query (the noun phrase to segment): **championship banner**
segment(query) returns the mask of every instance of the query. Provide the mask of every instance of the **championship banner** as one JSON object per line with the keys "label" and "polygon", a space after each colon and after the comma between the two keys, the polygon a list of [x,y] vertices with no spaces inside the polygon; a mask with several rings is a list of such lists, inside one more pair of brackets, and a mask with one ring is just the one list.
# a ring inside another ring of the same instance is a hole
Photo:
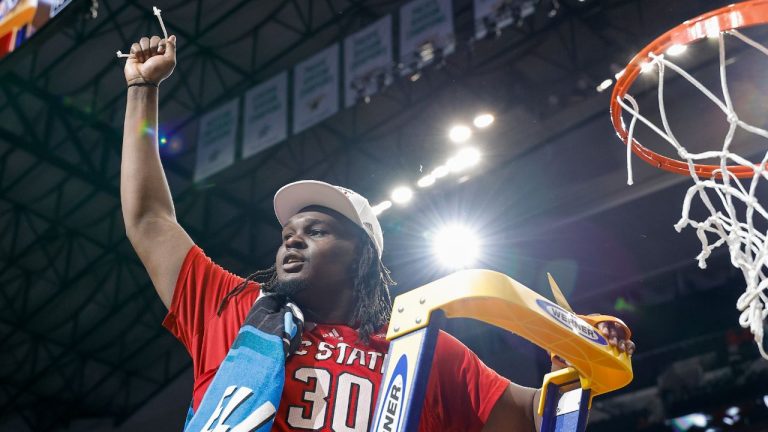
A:
{"label": "championship banner", "polygon": [[400,8],[400,53],[399,62],[402,66],[401,75],[407,75],[417,71],[427,65],[454,52],[455,44],[452,4],[451,0],[414,0]]}
{"label": "championship banner", "polygon": [[236,133],[239,110],[239,99],[235,99],[229,103],[201,117],[198,138],[197,153],[194,180],[199,181],[229,166],[234,162]]}
{"label": "championship banner", "polygon": [[339,44],[335,44],[330,47],[318,53],[294,67],[293,121],[293,133],[298,133],[312,126],[336,113],[339,108]]}
{"label": "championship banner", "polygon": [[391,67],[393,62],[392,37],[392,20],[390,14],[366,28],[348,37],[344,42],[345,84],[344,83],[345,107],[351,107],[359,100],[367,98],[377,93],[392,83]]}
{"label": "championship banner", "polygon": [[475,39],[483,39],[490,33],[496,34],[506,27],[519,22],[523,19],[531,15],[535,12],[534,0],[474,0]]}
{"label": "championship banner", "polygon": [[244,131],[242,157],[247,158],[287,138],[287,73],[284,72],[255,87],[246,93],[244,107]]}

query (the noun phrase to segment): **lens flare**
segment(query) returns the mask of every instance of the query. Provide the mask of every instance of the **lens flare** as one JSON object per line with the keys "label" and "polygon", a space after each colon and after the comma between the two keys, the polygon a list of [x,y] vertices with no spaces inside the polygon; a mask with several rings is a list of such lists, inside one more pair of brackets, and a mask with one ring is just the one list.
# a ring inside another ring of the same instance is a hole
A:
{"label": "lens flare", "polygon": [[459,225],[448,225],[439,230],[434,237],[433,248],[433,252],[442,265],[454,269],[465,268],[473,264],[479,256],[479,243],[477,235],[467,227]]}

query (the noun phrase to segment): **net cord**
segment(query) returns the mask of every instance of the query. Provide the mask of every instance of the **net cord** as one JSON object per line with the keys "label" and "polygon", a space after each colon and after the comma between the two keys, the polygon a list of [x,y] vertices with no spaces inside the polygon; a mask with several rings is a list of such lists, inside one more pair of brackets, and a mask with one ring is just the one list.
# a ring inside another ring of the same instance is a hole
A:
{"label": "net cord", "polygon": [[[161,16],[161,10],[153,5],[153,13],[157,18],[161,27],[164,36],[163,40],[167,41],[168,37],[167,31]],[[116,52],[117,58],[129,58],[131,54],[126,54],[119,50]]]}
{"label": "net cord", "polygon": [[[706,268],[706,261],[713,251],[724,244],[728,246],[732,265],[740,269],[745,277],[746,289],[737,301],[736,307],[741,313],[739,319],[739,325],[751,331],[762,357],[768,359],[763,343],[765,322],[768,317],[768,275],[768,234],[757,231],[754,225],[754,218],[756,214],[768,222],[768,212],[758,201],[755,196],[757,185],[761,178],[768,180],[766,165],[768,161],[767,151],[759,164],[755,164],[729,150],[736,132],[739,128],[768,140],[768,131],[741,121],[734,109],[727,81],[726,58],[724,32],[718,36],[720,82],[722,100],[687,72],[661,55],[650,54],[650,62],[646,67],[656,67],[659,73],[658,96],[658,107],[662,125],[661,129],[641,114],[637,101],[629,93],[616,101],[631,115],[627,136],[627,184],[634,184],[631,157],[637,119],[675,148],[681,160],[685,160],[694,183],[687,191],[683,203],[681,218],[674,227],[680,233],[687,225],[695,229],[703,250],[696,258],[700,268]],[[723,141],[722,149],[691,153],[676,138],[668,121],[664,101],[664,77],[667,67],[677,73],[698,89],[726,115],[729,126]],[[696,170],[695,161],[718,158],[720,167],[707,179],[701,179]],[[691,205],[698,196],[711,215],[702,221],[691,220],[690,213]],[[753,173],[748,187],[728,169],[729,163],[751,168]],[[726,32],[768,56],[768,48],[736,30]],[[744,215],[747,222],[739,222],[736,202],[742,203],[746,208]],[[715,203],[722,204],[722,209],[716,208]],[[714,194],[715,200],[710,199],[710,194]]]}

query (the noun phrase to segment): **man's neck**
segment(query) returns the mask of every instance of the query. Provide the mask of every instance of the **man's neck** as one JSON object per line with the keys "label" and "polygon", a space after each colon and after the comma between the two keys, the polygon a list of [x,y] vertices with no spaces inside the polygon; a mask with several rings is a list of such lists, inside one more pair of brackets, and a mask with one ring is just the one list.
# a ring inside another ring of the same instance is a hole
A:
{"label": "man's neck", "polygon": [[320,304],[310,304],[307,302],[300,304],[301,308],[306,320],[319,324],[336,324],[353,325],[352,321],[354,313],[354,300],[352,296],[341,296],[335,299],[332,304],[326,299]]}

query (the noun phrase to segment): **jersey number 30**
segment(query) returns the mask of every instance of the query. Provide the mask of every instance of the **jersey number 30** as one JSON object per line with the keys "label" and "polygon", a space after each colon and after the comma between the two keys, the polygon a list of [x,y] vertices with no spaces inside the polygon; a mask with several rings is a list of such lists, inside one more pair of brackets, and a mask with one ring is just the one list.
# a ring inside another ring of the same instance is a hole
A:
{"label": "jersey number 30", "polygon": [[[367,430],[371,409],[373,385],[368,379],[348,373],[343,373],[338,376],[335,385],[335,399],[331,404],[333,411],[331,418],[331,429],[336,432],[355,432]],[[291,427],[314,430],[325,429],[329,394],[331,394],[331,373],[324,369],[314,368],[299,368],[294,373],[294,379],[307,384],[308,389],[304,391],[302,400],[306,402],[308,406],[293,405],[289,407],[287,422]]]}

